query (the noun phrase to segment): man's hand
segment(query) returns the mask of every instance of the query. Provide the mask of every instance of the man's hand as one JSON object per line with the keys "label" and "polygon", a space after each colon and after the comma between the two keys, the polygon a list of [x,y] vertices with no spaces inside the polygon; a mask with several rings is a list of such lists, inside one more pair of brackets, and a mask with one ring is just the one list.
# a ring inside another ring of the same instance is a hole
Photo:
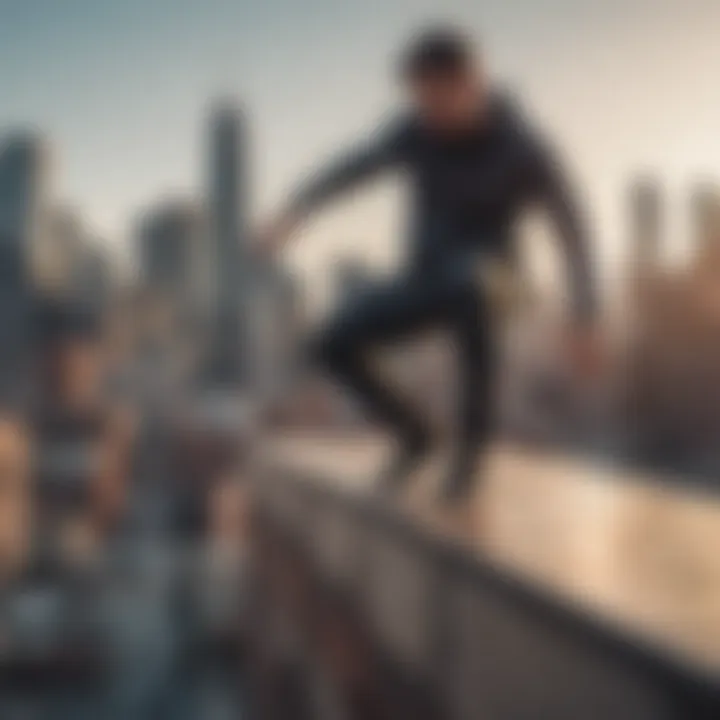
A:
{"label": "man's hand", "polygon": [[296,213],[289,211],[285,212],[272,218],[267,222],[261,225],[259,229],[254,233],[253,240],[253,248],[254,252],[261,256],[267,257],[272,256],[284,246],[298,227],[301,220],[300,216]]}
{"label": "man's hand", "polygon": [[602,335],[597,327],[593,325],[578,325],[570,328],[567,337],[567,353],[573,371],[581,381],[591,381],[596,379],[603,370],[604,360],[604,351]]}

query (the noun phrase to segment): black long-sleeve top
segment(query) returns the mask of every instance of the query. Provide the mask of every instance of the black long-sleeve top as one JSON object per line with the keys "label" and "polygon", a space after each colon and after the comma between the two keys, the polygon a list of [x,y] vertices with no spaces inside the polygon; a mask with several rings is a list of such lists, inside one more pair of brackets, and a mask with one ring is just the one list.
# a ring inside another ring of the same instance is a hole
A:
{"label": "black long-sleeve top", "polygon": [[514,251],[513,230],[520,213],[532,204],[542,204],[554,224],[566,258],[575,316],[581,320],[589,320],[598,311],[587,230],[570,185],[555,154],[510,103],[498,96],[492,99],[489,111],[480,117],[477,124],[462,134],[445,136],[429,131],[415,116],[403,116],[386,125],[371,138],[312,176],[300,189],[295,199],[295,211],[309,213],[337,196],[386,170],[400,168],[406,171],[412,190],[410,217],[412,253],[411,262],[417,269],[431,269],[459,252],[477,251],[512,260]]}

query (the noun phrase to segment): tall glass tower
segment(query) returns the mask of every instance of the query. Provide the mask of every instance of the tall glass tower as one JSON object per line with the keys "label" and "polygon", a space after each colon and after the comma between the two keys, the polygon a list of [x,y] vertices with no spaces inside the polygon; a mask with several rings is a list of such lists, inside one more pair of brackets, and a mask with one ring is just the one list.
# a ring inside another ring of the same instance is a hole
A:
{"label": "tall glass tower", "polygon": [[38,241],[46,209],[48,174],[48,152],[43,138],[33,132],[18,132],[0,140],[0,345],[3,349],[3,362],[0,371],[0,387],[21,387],[27,364],[28,341],[32,318],[33,281],[32,272],[34,255],[40,245]]}
{"label": "tall glass tower", "polygon": [[212,253],[211,265],[213,278],[211,292],[213,315],[211,374],[213,381],[241,385],[245,379],[243,339],[243,326],[244,290],[247,284],[243,254],[246,208],[246,196],[244,120],[241,110],[234,103],[222,102],[213,109],[211,120],[209,188],[209,225]]}

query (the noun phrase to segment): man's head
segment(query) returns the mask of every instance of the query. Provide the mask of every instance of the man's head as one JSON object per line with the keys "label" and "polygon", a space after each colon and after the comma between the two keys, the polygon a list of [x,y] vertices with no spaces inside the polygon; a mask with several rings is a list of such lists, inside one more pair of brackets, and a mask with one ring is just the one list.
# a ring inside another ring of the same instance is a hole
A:
{"label": "man's head", "polygon": [[401,60],[401,75],[420,117],[431,129],[444,133],[462,132],[472,126],[484,108],[486,92],[486,82],[472,42],[463,32],[452,28],[432,28],[420,34],[410,43]]}

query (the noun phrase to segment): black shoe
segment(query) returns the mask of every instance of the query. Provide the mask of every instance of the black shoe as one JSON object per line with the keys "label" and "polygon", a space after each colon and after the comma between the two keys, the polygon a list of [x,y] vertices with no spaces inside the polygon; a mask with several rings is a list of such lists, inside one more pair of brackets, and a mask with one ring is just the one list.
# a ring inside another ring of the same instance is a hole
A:
{"label": "black shoe", "polygon": [[417,431],[405,436],[399,441],[399,445],[387,467],[383,469],[375,484],[378,491],[384,494],[394,494],[402,490],[406,485],[411,476],[419,467],[430,452],[432,446],[431,435],[425,431]]}

